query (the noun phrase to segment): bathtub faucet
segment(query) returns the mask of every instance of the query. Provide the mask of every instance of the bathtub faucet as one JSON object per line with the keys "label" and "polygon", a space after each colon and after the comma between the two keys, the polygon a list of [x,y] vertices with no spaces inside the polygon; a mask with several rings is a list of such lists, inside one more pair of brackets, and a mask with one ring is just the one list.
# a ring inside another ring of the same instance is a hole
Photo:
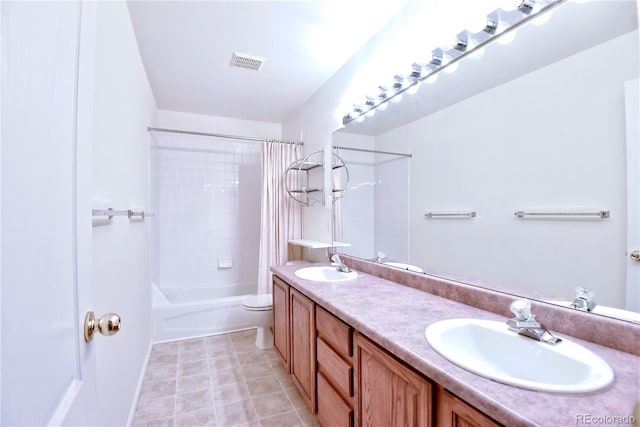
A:
{"label": "bathtub faucet", "polygon": [[338,254],[334,254],[331,258],[332,264],[332,266],[335,266],[338,271],[342,272],[347,273],[351,272],[351,269],[343,262]]}

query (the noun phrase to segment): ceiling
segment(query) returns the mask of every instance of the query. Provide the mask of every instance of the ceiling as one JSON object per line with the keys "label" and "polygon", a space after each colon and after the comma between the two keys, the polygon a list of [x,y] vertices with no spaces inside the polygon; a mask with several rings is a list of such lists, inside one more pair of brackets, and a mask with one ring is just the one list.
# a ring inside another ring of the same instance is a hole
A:
{"label": "ceiling", "polygon": [[[299,108],[373,35],[406,4],[408,0],[236,1],[170,1],[128,0],[128,6],[143,62],[159,109],[249,120],[281,123],[285,117]],[[259,71],[230,67],[233,52],[266,59]]]}

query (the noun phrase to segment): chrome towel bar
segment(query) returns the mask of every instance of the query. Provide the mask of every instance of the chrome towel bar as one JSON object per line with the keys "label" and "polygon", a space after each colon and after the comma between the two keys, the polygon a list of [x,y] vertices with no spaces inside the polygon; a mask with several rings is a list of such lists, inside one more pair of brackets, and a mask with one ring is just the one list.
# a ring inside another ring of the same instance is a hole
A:
{"label": "chrome towel bar", "polygon": [[450,213],[439,213],[429,212],[424,214],[425,218],[476,218],[476,214],[475,210],[470,212]]}
{"label": "chrome towel bar", "polygon": [[551,217],[556,216],[569,217],[573,216],[582,217],[587,217],[610,218],[610,211],[606,210],[602,210],[595,212],[552,212],[554,211],[546,212],[531,212],[517,211],[513,214],[519,218],[524,218],[528,216],[545,217]]}
{"label": "chrome towel bar", "polygon": [[147,217],[153,217],[156,215],[153,213],[145,213],[144,211],[122,210],[115,210],[111,208],[106,209],[92,209],[92,216],[97,217],[102,216],[106,216],[110,220],[115,216],[126,216],[131,219],[132,218],[136,218],[138,217],[143,219]]}

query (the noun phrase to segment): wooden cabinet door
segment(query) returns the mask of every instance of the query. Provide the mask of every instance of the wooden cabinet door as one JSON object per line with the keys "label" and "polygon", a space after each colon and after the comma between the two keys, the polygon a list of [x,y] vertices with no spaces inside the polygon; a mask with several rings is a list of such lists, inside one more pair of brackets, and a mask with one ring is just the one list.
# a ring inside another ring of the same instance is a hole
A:
{"label": "wooden cabinet door", "polygon": [[273,275],[273,317],[274,352],[280,357],[288,371],[290,371],[289,357],[290,353],[290,345],[289,306],[289,285],[277,277]]}
{"label": "wooden cabinet door", "polygon": [[500,425],[490,418],[464,401],[460,399],[443,388],[438,385],[436,415],[438,427],[499,427]]}
{"label": "wooden cabinet door", "polygon": [[292,378],[310,409],[315,413],[316,409],[316,351],[315,316],[314,303],[302,294],[294,289],[290,287],[291,333],[291,345],[290,361]]}
{"label": "wooden cabinet door", "polygon": [[433,419],[433,385],[428,381],[402,364],[375,344],[359,334],[356,337],[356,355],[357,389],[356,398],[357,402],[356,421],[357,426],[384,427],[394,426],[403,427],[428,427],[432,425]]}

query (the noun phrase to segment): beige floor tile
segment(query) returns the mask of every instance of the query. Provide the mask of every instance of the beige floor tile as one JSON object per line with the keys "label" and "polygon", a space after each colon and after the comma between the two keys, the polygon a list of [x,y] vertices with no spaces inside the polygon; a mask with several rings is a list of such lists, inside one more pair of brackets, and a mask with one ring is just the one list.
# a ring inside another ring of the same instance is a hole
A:
{"label": "beige floor tile", "polygon": [[306,408],[296,409],[299,417],[303,423],[305,427],[321,427],[321,426],[317,419],[311,412],[308,407],[304,407]]}
{"label": "beige floor tile", "polygon": [[244,381],[244,376],[240,367],[233,367],[235,368],[216,370],[211,370],[211,381],[212,387],[214,387],[231,383],[240,382]]}
{"label": "beige floor tile", "polygon": [[199,391],[186,393],[176,396],[176,414],[180,414],[193,411],[207,409],[213,409],[213,398],[210,390],[201,390]]}
{"label": "beige floor tile", "polygon": [[306,408],[308,408],[306,402],[302,397],[300,393],[296,387],[294,386],[293,388],[289,388],[284,391],[287,395],[292,404],[295,409]]}
{"label": "beige floor tile", "polygon": [[318,425],[303,401],[276,353],[272,350],[262,350],[255,347],[255,329],[239,332],[177,342],[157,344],[153,346],[134,419],[134,426],[184,427],[203,426],[287,427],[291,426]]}
{"label": "beige floor tile", "polygon": [[231,336],[234,334],[223,334],[219,335],[216,335],[203,338],[207,346],[212,345],[226,344],[230,344],[232,343]]}
{"label": "beige floor tile", "polygon": [[178,361],[178,353],[152,353],[150,356],[148,366],[176,365]]}
{"label": "beige floor tile", "polygon": [[303,427],[304,425],[300,419],[295,411],[291,411],[271,417],[265,418],[260,419],[260,423],[262,427]]}
{"label": "beige floor tile", "polygon": [[237,359],[240,365],[245,365],[258,363],[266,361],[268,363],[269,361],[262,350],[252,350],[252,351],[236,353]]}
{"label": "beige floor tile", "polygon": [[154,344],[152,348],[151,355],[152,357],[156,354],[178,353],[180,344],[179,340],[174,342],[171,342]]}
{"label": "beige floor tile", "polygon": [[178,364],[177,375],[180,376],[186,376],[200,374],[209,372],[209,368],[206,360],[199,360],[201,361],[187,362]]}
{"label": "beige floor tile", "polygon": [[177,383],[176,394],[180,394],[202,390],[208,390],[211,386],[209,372],[188,376],[182,376],[177,378]]}
{"label": "beige floor tile", "polygon": [[248,352],[256,350],[257,348],[255,345],[255,340],[250,340],[252,341],[244,340],[246,341],[241,341],[233,342],[233,346],[236,352],[239,353],[244,352]]}
{"label": "beige floor tile", "polygon": [[235,354],[231,354],[229,355],[225,355],[209,359],[208,362],[211,370],[218,370],[234,368],[239,366],[238,360]]}
{"label": "beige floor tile", "polygon": [[258,362],[254,364],[241,366],[243,374],[247,380],[254,378],[268,376],[274,373],[274,372],[271,366],[268,362],[264,361],[265,362]]}
{"label": "beige floor tile", "polygon": [[225,343],[213,344],[207,344],[207,352],[208,358],[215,358],[223,356],[231,355],[235,353],[235,350],[230,341]]}
{"label": "beige floor tile", "polygon": [[228,384],[214,387],[212,390],[215,406],[222,406],[251,399],[247,385],[243,382],[236,382]]}
{"label": "beige floor tile", "polygon": [[283,389],[275,374],[271,374],[271,375],[247,380],[246,383],[248,389],[251,397],[259,396],[276,392],[280,392],[284,390]]}
{"label": "beige floor tile", "polygon": [[159,419],[143,422],[137,422],[139,423],[134,422],[133,426],[136,427],[173,427],[174,425],[174,418],[172,417],[169,417],[165,418]]}
{"label": "beige floor tile", "polygon": [[145,381],[155,381],[175,379],[177,375],[177,364],[175,365],[168,365],[148,366],[144,378]]}
{"label": "beige floor tile", "polygon": [[257,420],[257,416],[252,403],[249,399],[245,401],[239,402],[219,407],[216,408],[216,417],[218,426],[234,426],[248,423]]}
{"label": "beige floor tile", "polygon": [[284,413],[294,411],[294,408],[289,399],[284,391],[258,396],[253,398],[253,404],[259,419],[265,418]]}
{"label": "beige floor tile", "polygon": [[205,339],[191,339],[193,340],[189,340],[181,341],[179,346],[180,352],[188,351],[201,350],[206,348],[205,343]]}
{"label": "beige floor tile", "polygon": [[139,400],[142,401],[176,395],[176,378],[171,380],[149,381],[144,382],[140,392],[140,396]]}
{"label": "beige floor tile", "polygon": [[179,362],[184,363],[207,359],[208,355],[205,347],[203,346],[202,348],[194,350],[184,351],[179,352]]}
{"label": "beige floor tile", "polygon": [[175,411],[175,397],[173,396],[138,402],[134,418],[134,423],[146,422],[149,421],[173,416]]}
{"label": "beige floor tile", "polygon": [[190,412],[182,414],[176,414],[174,421],[174,427],[193,427],[197,426],[208,427],[213,427],[217,426],[215,412],[214,408],[207,408],[207,409]]}

